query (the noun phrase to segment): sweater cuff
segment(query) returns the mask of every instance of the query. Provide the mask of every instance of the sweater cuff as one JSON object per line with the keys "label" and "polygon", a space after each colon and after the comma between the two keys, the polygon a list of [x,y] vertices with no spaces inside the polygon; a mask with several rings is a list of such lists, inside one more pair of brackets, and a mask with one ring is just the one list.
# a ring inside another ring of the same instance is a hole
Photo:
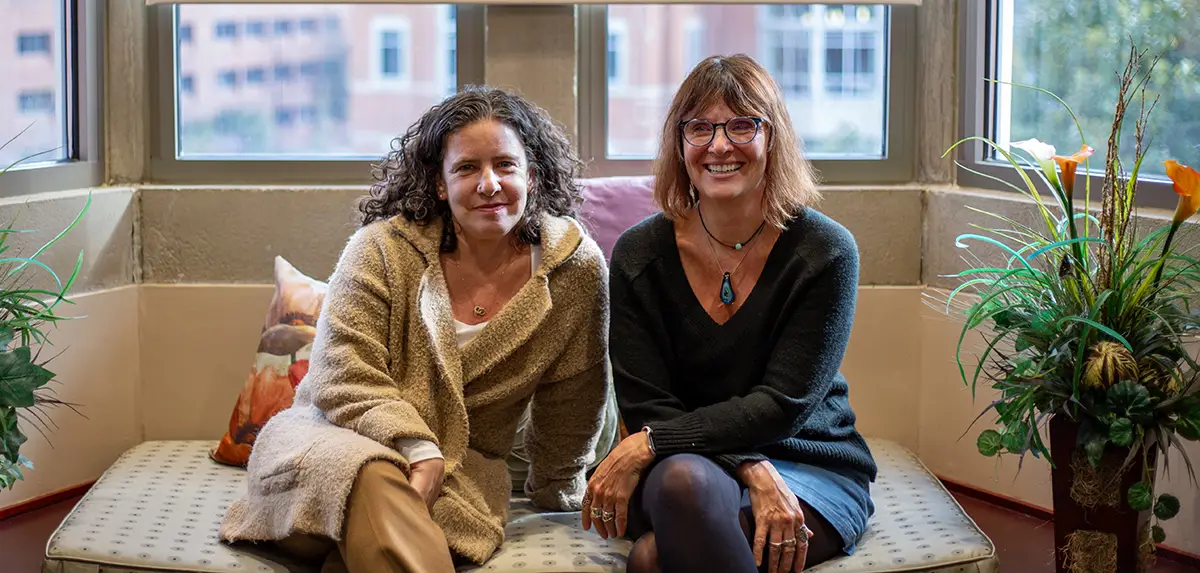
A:
{"label": "sweater cuff", "polygon": [[645,424],[651,427],[655,453],[659,457],[680,453],[697,452],[702,452],[707,448],[705,426],[700,419],[694,416],[686,415],[678,418]]}
{"label": "sweater cuff", "polygon": [[445,458],[436,444],[427,440],[410,438],[398,438],[396,441],[396,448],[399,452],[408,462],[411,465],[424,460],[435,458]]}
{"label": "sweater cuff", "polygon": [[746,453],[744,454],[725,454],[715,455],[711,457],[714,462],[736,478],[737,476],[737,469],[744,463],[757,461],[768,460],[767,456],[757,453]]}

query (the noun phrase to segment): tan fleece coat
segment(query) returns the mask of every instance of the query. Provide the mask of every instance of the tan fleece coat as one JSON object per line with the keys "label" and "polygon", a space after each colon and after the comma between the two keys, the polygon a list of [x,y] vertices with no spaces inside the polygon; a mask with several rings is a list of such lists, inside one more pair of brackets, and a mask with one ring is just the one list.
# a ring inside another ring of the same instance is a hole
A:
{"label": "tan fleece coat", "polygon": [[219,531],[225,541],[279,540],[298,532],[340,539],[347,499],[361,466],[375,459],[391,460],[407,473],[407,461],[393,448],[396,438],[419,438],[436,442],[445,457],[445,484],[432,513],[455,553],[481,564],[502,544],[511,488],[505,459],[526,406],[533,401],[525,445],[532,462],[525,490],[536,505],[551,510],[578,511],[586,484],[584,471],[592,460],[610,386],[607,361],[608,307],[607,270],[601,250],[573,219],[544,217],[541,264],[531,278],[463,351],[458,350],[447,287],[438,256],[442,224],[417,225],[398,217],[364,226],[351,237],[330,280],[328,295],[319,321],[308,374],[297,389],[293,406],[273,417],[260,432],[248,464],[248,493],[230,507]]}

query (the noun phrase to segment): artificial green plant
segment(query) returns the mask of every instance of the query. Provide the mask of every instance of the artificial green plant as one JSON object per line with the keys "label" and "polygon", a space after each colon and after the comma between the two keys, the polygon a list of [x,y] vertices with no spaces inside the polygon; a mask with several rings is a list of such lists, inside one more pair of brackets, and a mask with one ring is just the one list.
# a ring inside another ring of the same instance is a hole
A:
{"label": "artificial green plant", "polygon": [[[970,208],[998,222],[997,227],[974,226],[978,232],[960,235],[955,243],[962,248],[973,242],[999,251],[1003,264],[977,263],[952,276],[962,283],[951,291],[932,296],[931,303],[944,312],[965,317],[957,349],[959,373],[974,394],[982,377],[996,395],[980,416],[993,412],[998,428],[982,430],[977,439],[978,452],[986,456],[1005,454],[1051,456],[1041,432],[1051,417],[1064,416],[1080,425],[1077,439],[1093,469],[1099,467],[1105,452],[1128,447],[1117,476],[1139,463],[1141,478],[1122,495],[1134,511],[1151,510],[1157,520],[1171,519],[1179,510],[1179,500],[1170,494],[1155,495],[1154,463],[1148,453],[1157,449],[1165,465],[1169,447],[1180,449],[1193,484],[1196,477],[1181,440],[1200,440],[1200,400],[1195,379],[1200,368],[1185,346],[1195,340],[1200,318],[1191,308],[1200,284],[1200,263],[1192,254],[1195,247],[1179,245],[1178,232],[1200,205],[1200,173],[1171,159],[1164,163],[1178,198],[1178,208],[1168,225],[1152,230],[1138,228],[1139,177],[1148,139],[1145,129],[1155,103],[1145,92],[1153,61],[1142,74],[1144,54],[1132,48],[1127,66],[1119,76],[1117,104],[1105,151],[1100,205],[1091,205],[1091,179],[1085,176],[1081,197],[1076,186],[1078,167],[1086,172],[1094,151],[1079,128],[1080,151],[1060,156],[1051,145],[1032,139],[1003,146],[983,137],[968,137],[952,145],[951,150],[968,141],[981,141],[1014,166],[1023,183],[1016,185],[991,177],[1030,198],[1039,223],[1027,226],[1003,215]],[[1126,108],[1140,101],[1140,114],[1133,127],[1132,160],[1121,157]],[[980,331],[984,339],[982,351],[965,358],[964,344],[970,331]],[[1013,83],[1015,87],[1037,90],[1059,101],[1079,126],[1071,107],[1051,92]],[[1166,537],[1157,521],[1150,530],[1155,543]]]}
{"label": "artificial green plant", "polygon": [[[51,359],[42,355],[49,345],[48,327],[68,318],[56,313],[60,304],[72,304],[67,295],[82,266],[83,254],[81,250],[70,275],[65,282],[38,257],[75,227],[91,204],[90,193],[83,209],[67,227],[29,256],[10,255],[11,244],[7,241],[12,235],[33,232],[15,228],[15,220],[0,230],[0,490],[11,488],[18,480],[23,479],[23,469],[33,469],[33,462],[20,453],[21,446],[28,440],[21,427],[22,422],[44,434],[53,423],[48,410],[59,407],[76,408],[73,404],[59,399],[50,384],[55,378],[55,373],[46,368]],[[53,290],[31,286],[37,271],[45,273],[54,286]],[[3,175],[18,164],[38,154],[18,160],[0,170],[0,195],[3,195]],[[1,151],[14,141],[15,137],[0,146]]]}

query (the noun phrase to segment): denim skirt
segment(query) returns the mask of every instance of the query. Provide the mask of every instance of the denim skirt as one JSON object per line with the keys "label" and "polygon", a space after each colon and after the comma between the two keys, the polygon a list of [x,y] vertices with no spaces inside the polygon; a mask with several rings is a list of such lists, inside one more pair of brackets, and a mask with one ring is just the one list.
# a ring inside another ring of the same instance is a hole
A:
{"label": "denim skirt", "polygon": [[[866,530],[868,520],[875,510],[870,494],[870,480],[866,475],[849,470],[834,470],[787,460],[771,459],[770,461],[793,493],[819,513],[834,527],[841,537],[843,550],[846,555],[853,554],[858,541]],[[743,492],[742,505],[749,505],[748,490]]]}

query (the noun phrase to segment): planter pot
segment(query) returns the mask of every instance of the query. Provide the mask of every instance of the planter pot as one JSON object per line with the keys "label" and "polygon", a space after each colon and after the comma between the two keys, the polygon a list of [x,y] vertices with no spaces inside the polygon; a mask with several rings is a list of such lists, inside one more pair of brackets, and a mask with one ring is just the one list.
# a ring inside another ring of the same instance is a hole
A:
{"label": "planter pot", "polygon": [[[1134,511],[1128,506],[1126,491],[1141,479],[1142,453],[1122,475],[1116,474],[1130,449],[1108,446],[1098,469],[1093,469],[1088,463],[1081,444],[1076,444],[1080,424],[1062,415],[1055,415],[1049,421],[1050,447],[1054,467],[1052,471],[1056,572],[1061,573],[1129,573],[1145,571],[1152,559],[1149,553],[1154,549],[1148,531],[1151,511]],[[1152,465],[1156,460],[1156,449],[1152,448],[1148,457]]]}

